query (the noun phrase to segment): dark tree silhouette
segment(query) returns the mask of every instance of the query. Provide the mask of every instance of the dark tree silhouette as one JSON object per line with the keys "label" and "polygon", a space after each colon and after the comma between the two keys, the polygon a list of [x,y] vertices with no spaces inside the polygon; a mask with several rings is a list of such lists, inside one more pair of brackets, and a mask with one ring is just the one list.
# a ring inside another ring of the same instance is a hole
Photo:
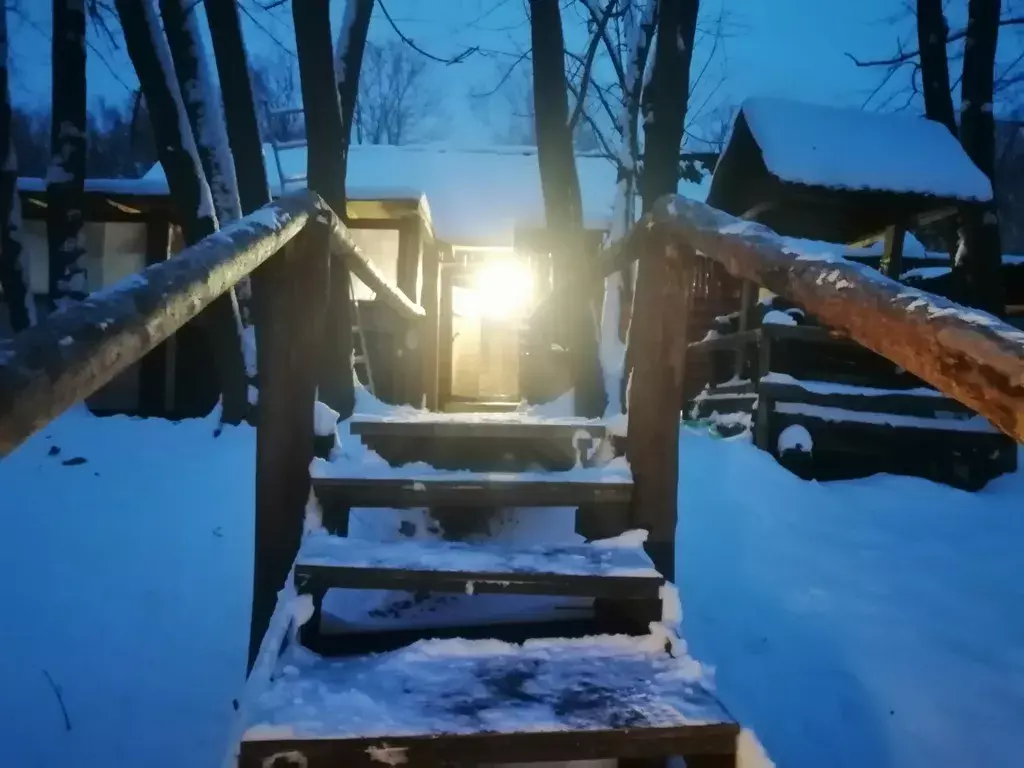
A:
{"label": "dark tree silhouette", "polygon": [[11,328],[16,332],[23,330],[34,322],[35,307],[28,282],[29,278],[20,232],[21,225],[20,202],[17,191],[18,168],[12,132],[12,112],[10,96],[8,58],[7,7],[0,7],[0,100],[0,149],[5,159],[0,169],[0,289],[7,304]]}
{"label": "dark tree silhouette", "polygon": [[65,301],[84,298],[88,291],[82,238],[86,148],[86,89],[85,14],[82,0],[54,0],[52,6],[52,110],[50,150],[51,157],[47,175],[47,232],[49,263],[48,291],[51,303],[57,306]]}
{"label": "dark tree silhouette", "polygon": [[[533,67],[533,86],[538,158],[547,229],[552,240],[552,255],[554,259],[554,280],[556,288],[570,284],[583,268],[584,247],[581,193],[576,167],[568,103],[562,23],[558,0],[531,0],[529,5]],[[601,415],[605,406],[604,390],[597,355],[597,330],[594,308],[597,296],[587,291],[580,291],[573,301],[561,308],[556,328],[557,337],[568,347],[575,391],[575,408],[578,415],[595,417]]]}
{"label": "dark tree silhouette", "polygon": [[698,0],[659,0],[655,53],[649,82],[643,91],[642,108],[645,142],[639,186],[644,212],[650,210],[655,200],[662,196],[676,191],[680,174],[680,150],[689,97],[690,73],[698,13]]}
{"label": "dark tree silhouette", "polygon": [[[149,0],[114,0],[124,34],[126,47],[135,69],[148,107],[160,161],[166,176],[171,196],[177,207],[186,241],[193,244],[217,230],[217,224],[210,189],[205,179],[180,93],[177,88],[170,50]],[[214,302],[201,317],[206,321],[222,393],[222,420],[227,423],[240,423],[248,409],[245,369],[237,331],[238,323],[233,292],[229,291]]]}

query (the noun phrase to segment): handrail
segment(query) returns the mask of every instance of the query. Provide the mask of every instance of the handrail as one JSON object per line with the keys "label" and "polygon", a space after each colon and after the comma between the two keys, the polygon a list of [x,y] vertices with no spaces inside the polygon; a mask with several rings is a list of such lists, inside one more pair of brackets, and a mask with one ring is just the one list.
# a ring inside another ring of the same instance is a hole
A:
{"label": "handrail", "polygon": [[13,338],[0,340],[0,458],[6,455],[73,404],[88,397],[165,340],[219,297],[275,254],[312,221],[329,224],[331,252],[344,258],[346,264],[398,314],[407,319],[423,317],[425,311],[384,279],[355,244],[343,222],[316,193],[306,190],[287,194],[183,251],[75,304],[70,304]]}
{"label": "handrail", "polygon": [[845,332],[854,341],[886,358],[981,414],[1007,435],[1024,442],[1024,333],[988,314],[894,281],[869,267],[828,254],[802,253],[767,227],[739,219],[684,197],[671,196],[658,200],[652,212],[636,231],[666,235],[724,266],[732,276],[750,280],[795,303],[827,325]]}

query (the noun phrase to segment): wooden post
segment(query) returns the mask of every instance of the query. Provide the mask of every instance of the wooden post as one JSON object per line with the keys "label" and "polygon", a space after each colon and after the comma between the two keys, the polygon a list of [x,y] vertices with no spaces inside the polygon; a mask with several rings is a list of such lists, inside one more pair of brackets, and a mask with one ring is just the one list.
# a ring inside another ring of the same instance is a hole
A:
{"label": "wooden post", "polygon": [[328,301],[329,269],[339,265],[340,259],[329,260],[328,226],[312,222],[280,253],[254,272],[253,277],[257,307],[261,391],[257,434],[255,539],[253,601],[249,648],[249,669],[253,664],[275,607],[278,593],[284,586],[301,541],[304,510],[310,488],[309,465],[313,457],[313,414],[317,377],[317,360]]}
{"label": "wooden post", "polygon": [[645,244],[648,249],[640,258],[630,338],[630,359],[634,365],[629,390],[629,417],[627,452],[635,483],[630,510],[631,527],[647,529],[649,535],[646,548],[658,570],[668,579],[675,580],[674,547],[677,517],[679,443],[683,377],[692,276],[696,255],[694,250],[677,241],[654,235]]}
{"label": "wooden post", "polygon": [[[738,323],[738,332],[748,331],[750,324],[750,312],[752,307],[756,302],[757,291],[756,286],[752,281],[744,280],[742,284]],[[743,371],[747,357],[747,349],[745,345],[741,345],[736,348],[734,367],[734,375],[737,380],[743,379]]]}
{"label": "wooden post", "polygon": [[443,409],[452,398],[453,346],[453,321],[454,317],[453,284],[453,270],[457,268],[451,265],[440,268],[440,286],[438,328],[438,408]]}
{"label": "wooden post", "polygon": [[906,230],[902,227],[894,225],[886,228],[884,238],[884,247],[880,267],[880,271],[884,274],[898,280],[903,271],[903,249]]}
{"label": "wooden post", "polygon": [[439,276],[440,272],[438,246],[432,239],[424,239],[423,260],[423,281],[421,299],[421,305],[426,312],[421,337],[423,388],[426,398],[426,407],[431,410],[437,410],[439,406],[438,397],[438,355],[439,333]]}
{"label": "wooden post", "polygon": [[[174,335],[143,357],[139,364],[139,393],[138,410],[142,416],[166,416],[170,405],[168,396],[168,381],[173,373],[171,365]],[[171,226],[164,215],[159,215],[145,221],[146,237],[145,263],[147,267],[167,260],[170,250]]]}

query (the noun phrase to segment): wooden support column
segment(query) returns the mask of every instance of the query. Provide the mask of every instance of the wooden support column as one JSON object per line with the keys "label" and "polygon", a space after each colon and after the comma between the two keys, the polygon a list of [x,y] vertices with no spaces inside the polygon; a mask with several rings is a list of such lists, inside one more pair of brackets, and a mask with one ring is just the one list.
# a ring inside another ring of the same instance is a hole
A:
{"label": "wooden support column", "polygon": [[[144,356],[139,363],[139,389],[138,410],[141,415],[149,417],[168,416],[173,406],[171,384],[174,375],[173,364],[176,336],[171,337]],[[170,253],[171,226],[165,215],[161,212],[145,221],[146,237],[145,266],[150,266],[167,260]]]}
{"label": "wooden support column", "polygon": [[249,669],[254,661],[276,605],[278,592],[284,587],[299,546],[310,485],[309,467],[314,451],[313,414],[318,368],[319,342],[323,332],[330,283],[328,270],[341,260],[329,261],[328,226],[313,222],[288,247],[253,272],[258,325],[258,353],[261,364],[260,412],[257,433],[255,542],[253,596],[249,649]]}
{"label": "wooden support column", "polygon": [[453,294],[453,281],[455,266],[447,265],[440,269],[439,323],[438,368],[438,409],[443,409],[452,398],[453,374],[453,333],[454,329]]}
{"label": "wooden support column", "polygon": [[693,249],[666,237],[654,235],[645,243],[646,251],[640,257],[630,338],[630,358],[634,367],[629,392],[629,417],[627,452],[634,479],[634,489],[630,510],[630,526],[647,530],[649,535],[646,548],[658,570],[668,579],[675,580],[675,541],[677,518],[679,442],[683,376],[693,272],[696,255]]}
{"label": "wooden support column", "polygon": [[[757,287],[752,281],[744,280],[742,284],[738,323],[738,332],[744,332],[750,328],[750,315],[752,308],[756,303]],[[747,355],[747,345],[741,345],[736,348],[734,367],[734,374],[737,379],[742,379]]]}
{"label": "wooden support column", "polygon": [[884,246],[880,269],[883,274],[898,280],[903,271],[903,250],[906,231],[903,227],[896,225],[885,228]]}
{"label": "wooden support column", "polygon": [[[438,386],[439,311],[440,301],[440,290],[439,283],[440,273],[438,244],[423,231],[423,277],[420,303],[427,315],[424,319],[421,337],[423,388],[426,398],[425,404],[428,409],[437,411],[439,407]],[[421,221],[421,232],[425,229]]]}
{"label": "wooden support column", "polygon": [[[395,384],[396,401],[419,407],[422,403],[424,391],[423,384],[423,337],[424,322],[398,322],[394,339],[396,353]],[[420,218],[404,220],[399,230],[399,249],[397,265],[397,288],[414,303],[420,303],[420,285],[423,272],[423,228]]]}

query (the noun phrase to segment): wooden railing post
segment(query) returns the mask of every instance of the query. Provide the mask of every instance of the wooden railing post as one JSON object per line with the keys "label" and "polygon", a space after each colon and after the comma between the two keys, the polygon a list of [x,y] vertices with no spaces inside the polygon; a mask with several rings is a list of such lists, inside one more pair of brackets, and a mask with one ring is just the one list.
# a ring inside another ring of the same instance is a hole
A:
{"label": "wooden railing post", "polygon": [[310,487],[309,466],[313,456],[313,416],[318,370],[317,360],[324,331],[330,281],[329,268],[340,264],[340,259],[330,264],[329,226],[312,221],[284,250],[253,273],[254,294],[257,299],[258,350],[261,384],[257,433],[255,538],[253,600],[249,650],[250,670],[276,604],[277,594],[285,585],[302,537],[304,510]]}
{"label": "wooden railing post", "polygon": [[643,241],[633,306],[629,355],[632,365],[632,375],[629,386],[629,417],[627,453],[634,479],[634,491],[630,508],[631,527],[647,529],[649,535],[646,548],[658,570],[671,581],[675,578],[674,547],[678,508],[678,474],[680,419],[684,366],[695,250],[655,231]]}

